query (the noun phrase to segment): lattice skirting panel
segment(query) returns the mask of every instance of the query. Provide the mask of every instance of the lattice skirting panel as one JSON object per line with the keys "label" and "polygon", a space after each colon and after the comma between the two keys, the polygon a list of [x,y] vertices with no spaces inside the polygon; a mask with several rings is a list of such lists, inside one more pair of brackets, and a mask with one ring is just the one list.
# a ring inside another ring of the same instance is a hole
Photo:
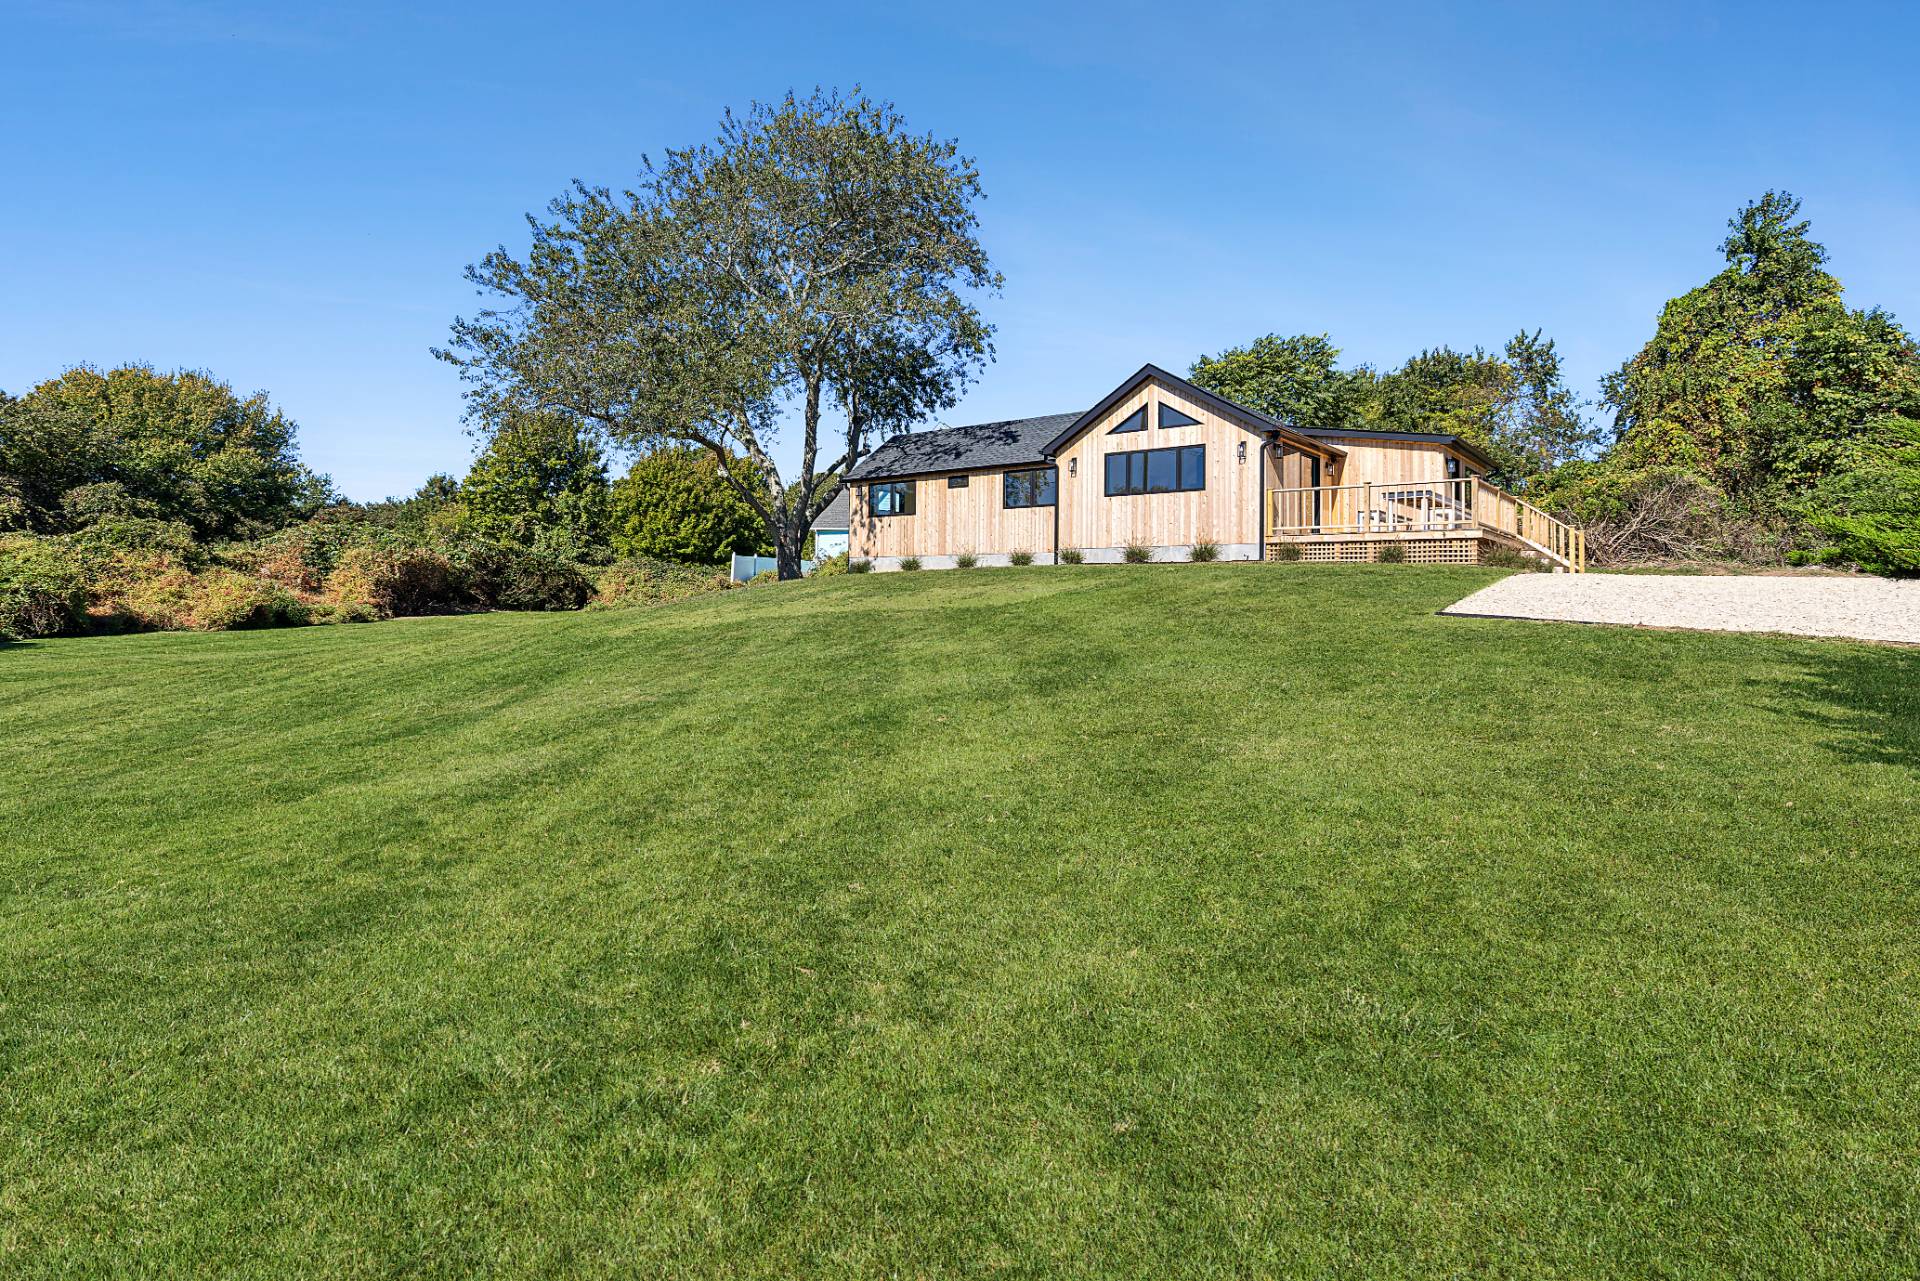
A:
{"label": "lattice skirting panel", "polygon": [[1478,564],[1478,540],[1471,538],[1429,538],[1397,541],[1328,541],[1294,544],[1298,549],[1298,556],[1287,554],[1282,543],[1268,543],[1265,558],[1271,562],[1295,560],[1312,563],[1366,563],[1378,561],[1380,548],[1394,546],[1404,549],[1404,562],[1412,564]]}

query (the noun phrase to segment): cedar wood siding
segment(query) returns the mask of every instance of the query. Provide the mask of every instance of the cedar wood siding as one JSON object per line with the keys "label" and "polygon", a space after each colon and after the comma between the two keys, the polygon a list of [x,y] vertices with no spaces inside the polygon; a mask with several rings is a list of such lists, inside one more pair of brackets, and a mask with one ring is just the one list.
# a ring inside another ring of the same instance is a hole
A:
{"label": "cedar wood siding", "polygon": [[[896,478],[915,487],[915,514],[908,516],[873,517],[866,483],[851,485],[850,554],[855,559],[1004,553],[1022,551],[1044,554],[1053,551],[1054,507],[1004,508],[1002,468]],[[970,482],[965,488],[950,488],[948,478],[956,474],[965,474]]]}
{"label": "cedar wood siding", "polygon": [[[1390,484],[1446,479],[1446,459],[1450,454],[1460,460],[1462,477],[1472,473],[1485,474],[1485,466],[1440,443],[1333,437],[1326,441],[1346,451],[1346,456],[1336,473],[1338,479],[1323,477],[1323,484],[1356,485],[1369,482]],[[1308,482],[1289,479],[1286,487],[1303,486]]]}
{"label": "cedar wood siding", "polygon": [[[1305,459],[1297,450],[1322,443],[1295,437],[1277,462],[1269,460],[1264,441],[1272,426],[1219,411],[1150,376],[1060,448],[1054,463],[1058,477],[1058,547],[1113,552],[1132,542],[1159,548],[1189,547],[1198,542],[1259,547],[1263,538],[1261,504],[1263,467],[1268,486],[1309,484]],[[1005,468],[968,470],[969,487],[949,489],[946,472],[895,478],[916,485],[914,516],[874,517],[867,483],[855,480],[851,487],[850,554],[855,558],[943,557],[966,553],[989,555],[1028,550],[1043,559],[1055,551],[1055,508],[1005,509],[1001,483]],[[1105,493],[1105,459],[1109,453],[1194,445],[1206,446],[1206,488],[1200,491],[1107,497]],[[1157,418],[1162,401],[1199,421],[1196,425],[1161,429]],[[1113,436],[1111,429],[1144,404],[1147,410],[1146,429]],[[1336,484],[1334,460],[1344,442],[1328,441],[1321,484]]]}
{"label": "cedar wood siding", "polygon": [[[1124,397],[1059,452],[1062,546],[1089,549],[1119,548],[1133,542],[1155,547],[1190,546],[1202,540],[1224,545],[1260,542],[1259,498],[1262,439],[1257,424],[1240,422],[1182,396],[1151,378]],[[1206,446],[1206,487],[1203,491],[1107,497],[1105,493],[1105,458],[1110,453],[1196,444]],[[1158,405],[1163,401],[1198,421],[1198,425],[1162,429],[1158,424]],[[1144,404],[1147,408],[1146,430],[1115,435],[1110,430]],[[1240,443],[1246,443],[1246,461],[1237,458]]]}

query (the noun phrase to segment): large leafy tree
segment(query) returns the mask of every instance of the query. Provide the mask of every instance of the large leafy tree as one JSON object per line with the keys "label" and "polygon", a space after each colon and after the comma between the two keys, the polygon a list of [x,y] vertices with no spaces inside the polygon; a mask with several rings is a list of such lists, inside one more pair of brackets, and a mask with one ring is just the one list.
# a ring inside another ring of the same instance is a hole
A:
{"label": "large leafy tree", "polygon": [[721,472],[742,473],[753,465],[738,459],[725,465],[705,451],[690,446],[668,446],[638,458],[626,476],[612,487],[611,541],[615,553],[703,563],[720,563],[733,553],[763,554],[769,547],[765,522],[728,482]]}
{"label": "large leafy tree", "polygon": [[103,371],[81,365],[15,399],[0,397],[0,510],[0,517],[43,532],[71,528],[103,516],[137,514],[184,522],[202,539],[246,537],[288,524],[315,509],[329,495],[329,485],[297,460],[295,424],[259,393],[242,398],[227,384],[199,371],[162,374],[145,365],[130,365]]}
{"label": "large leafy tree", "polygon": [[1215,356],[1202,356],[1192,365],[1188,376],[1196,385],[1291,425],[1309,427],[1350,428],[1366,425],[1373,397],[1373,376],[1365,366],[1343,371],[1336,366],[1340,353],[1327,335],[1282,335],[1268,334],[1243,347],[1231,348]]}
{"label": "large leafy tree", "polygon": [[1840,282],[1826,271],[1827,251],[1811,238],[1798,201],[1788,193],[1770,191],[1734,215],[1721,249],[1727,265],[1708,282],[1667,303],[1647,345],[1604,381],[1606,394],[1615,411],[1615,466],[1691,472],[1756,505],[1772,508],[1800,490],[1852,467],[1883,433],[1880,419],[1920,416],[1920,360],[1911,337],[1885,312],[1851,310],[1842,302]]}
{"label": "large leafy tree", "polygon": [[466,530],[493,541],[578,558],[589,558],[606,546],[610,494],[604,457],[597,442],[572,419],[550,414],[515,416],[495,430],[458,489],[459,524]]}
{"label": "large leafy tree", "polygon": [[1527,489],[1556,466],[1587,451],[1596,437],[1563,379],[1555,345],[1539,331],[1516,333],[1498,356],[1478,347],[1462,352],[1445,345],[1421,352],[1376,381],[1375,425],[1384,430],[1454,434],[1477,445],[1493,460],[1493,480],[1514,488]]}
{"label": "large leafy tree", "polygon": [[[749,476],[727,468],[724,479],[765,523],[783,577],[797,576],[808,525],[830,498],[833,484],[876,440],[952,403],[991,354],[990,333],[972,298],[1001,284],[977,238],[978,173],[953,142],[912,133],[892,105],[819,91],[725,117],[716,140],[648,162],[634,188],[618,194],[580,184],[550,204],[546,219],[529,218],[533,244],[524,260],[499,248],[467,272],[499,305],[454,322],[450,345],[437,354],[461,369],[472,414],[484,424],[508,411],[553,413],[596,427],[620,444],[645,450],[676,442],[704,449],[720,463],[739,455],[754,465]],[[783,475],[771,455],[778,431],[798,418],[798,466]]]}

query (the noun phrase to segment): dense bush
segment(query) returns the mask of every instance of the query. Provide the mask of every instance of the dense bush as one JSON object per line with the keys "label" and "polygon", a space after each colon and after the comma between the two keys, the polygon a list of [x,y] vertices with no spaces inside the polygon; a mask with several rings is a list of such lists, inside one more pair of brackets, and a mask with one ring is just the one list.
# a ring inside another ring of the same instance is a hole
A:
{"label": "dense bush", "polygon": [[978,559],[974,553],[961,553],[956,558],[956,568],[963,569],[971,569],[977,567]]}
{"label": "dense bush", "polygon": [[1015,551],[1009,555],[1009,564],[1018,567],[1031,565],[1033,561],[1033,554],[1029,551]]}
{"label": "dense bush", "polygon": [[908,572],[919,571],[922,567],[922,562],[918,556],[908,556],[900,560],[898,566],[899,570]]}
{"label": "dense bush", "polygon": [[1219,559],[1220,551],[1218,544],[1206,540],[1193,545],[1189,552],[1189,559],[1194,562],[1211,562]]}
{"label": "dense bush", "polygon": [[831,557],[824,558],[816,562],[812,575],[816,578],[839,576],[850,572],[850,555],[844,552]]}
{"label": "dense bush", "polygon": [[1404,544],[1397,542],[1386,542],[1378,545],[1375,550],[1375,559],[1377,563],[1401,564],[1406,562],[1407,552]]}
{"label": "dense bush", "polygon": [[863,559],[849,559],[847,566],[847,572],[851,574],[862,574],[871,572],[873,568],[871,560]]}
{"label": "dense bush", "polygon": [[1065,548],[1058,553],[1057,560],[1062,563],[1076,565],[1082,564],[1084,560],[1084,552],[1078,548]]}
{"label": "dense bush", "polygon": [[0,641],[55,635],[78,628],[84,620],[87,601],[86,580],[75,558],[50,541],[18,535],[0,538]]}
{"label": "dense bush", "polygon": [[1142,564],[1151,562],[1153,558],[1153,552],[1151,546],[1135,543],[1130,543],[1124,546],[1123,557],[1125,562],[1131,564]]}
{"label": "dense bush", "polygon": [[596,574],[594,607],[615,607],[662,604],[698,595],[729,590],[734,585],[727,575],[711,567],[645,557],[628,557],[601,569]]}

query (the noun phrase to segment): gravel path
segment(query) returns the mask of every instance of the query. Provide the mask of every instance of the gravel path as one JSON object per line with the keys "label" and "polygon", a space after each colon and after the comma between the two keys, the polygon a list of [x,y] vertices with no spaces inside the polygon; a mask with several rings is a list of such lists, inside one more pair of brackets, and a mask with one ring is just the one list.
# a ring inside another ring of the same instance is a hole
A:
{"label": "gravel path", "polygon": [[1446,608],[1442,614],[1619,624],[1671,628],[1777,633],[1920,644],[1920,580],[1900,581],[1868,577],[1714,576],[1519,573],[1506,578]]}

